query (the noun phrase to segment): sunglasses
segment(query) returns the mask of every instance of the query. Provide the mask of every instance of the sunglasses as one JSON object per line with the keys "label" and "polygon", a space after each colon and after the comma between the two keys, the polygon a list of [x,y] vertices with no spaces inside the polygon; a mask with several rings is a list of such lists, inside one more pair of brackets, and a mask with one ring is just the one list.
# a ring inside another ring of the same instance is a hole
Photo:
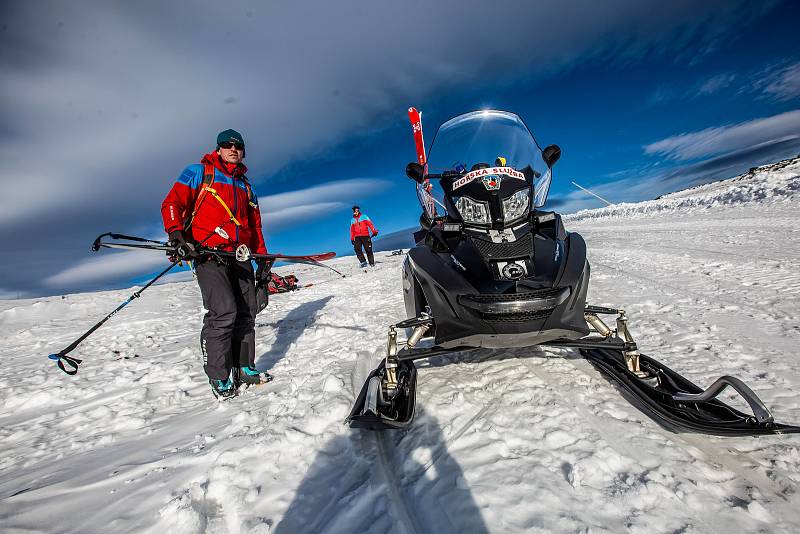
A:
{"label": "sunglasses", "polygon": [[222,142],[224,143],[219,143],[219,148],[228,149],[233,149],[242,150],[244,149],[244,145],[243,143],[233,142]]}

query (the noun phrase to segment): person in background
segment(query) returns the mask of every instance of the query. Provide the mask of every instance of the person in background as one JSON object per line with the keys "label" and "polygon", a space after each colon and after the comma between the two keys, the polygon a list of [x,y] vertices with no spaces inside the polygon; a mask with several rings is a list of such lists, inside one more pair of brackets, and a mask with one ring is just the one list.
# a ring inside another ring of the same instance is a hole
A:
{"label": "person in background", "polygon": [[[178,258],[192,261],[206,311],[201,332],[201,348],[205,369],[214,395],[221,400],[236,396],[239,383],[256,384],[270,381],[272,376],[255,368],[255,319],[257,308],[255,280],[268,275],[271,265],[265,260],[257,260],[259,270],[255,273],[251,262],[213,254],[213,250],[234,251],[243,244],[256,254],[267,254],[261,226],[261,217],[256,194],[245,175],[247,168],[242,162],[245,152],[243,137],[238,131],[228,129],[218,135],[215,149],[202,157],[200,162],[185,168],[163,201],[161,211],[165,229]],[[196,248],[201,243],[205,250]]]}
{"label": "person in background", "polygon": [[[375,265],[371,238],[378,236],[378,231],[374,226],[370,218],[361,212],[359,206],[352,206],[353,214],[350,227],[350,239],[362,268],[367,267],[367,259],[371,267]],[[363,252],[366,252],[366,260]]]}

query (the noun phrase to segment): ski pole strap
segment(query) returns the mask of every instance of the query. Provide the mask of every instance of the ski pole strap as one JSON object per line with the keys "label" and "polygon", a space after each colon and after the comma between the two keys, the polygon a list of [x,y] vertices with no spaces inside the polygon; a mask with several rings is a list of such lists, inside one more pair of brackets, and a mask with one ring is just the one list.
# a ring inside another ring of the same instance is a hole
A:
{"label": "ski pole strap", "polygon": [[[60,354],[50,354],[48,357],[49,359],[57,361],[58,367],[65,373],[69,375],[73,375],[77,374],[78,368],[82,360],[65,355],[58,353]],[[65,364],[71,367],[68,369]]]}

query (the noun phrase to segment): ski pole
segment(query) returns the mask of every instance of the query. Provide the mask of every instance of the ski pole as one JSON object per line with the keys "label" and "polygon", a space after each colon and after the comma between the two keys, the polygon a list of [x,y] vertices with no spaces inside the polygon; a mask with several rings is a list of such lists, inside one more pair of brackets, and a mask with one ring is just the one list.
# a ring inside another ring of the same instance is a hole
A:
{"label": "ski pole", "polygon": [[[181,262],[181,258],[176,258],[169,266],[156,276],[140,289],[133,293],[130,297],[92,327],[67,347],[59,352],[48,355],[49,359],[56,361],[59,368],[68,375],[75,375],[82,360],[67,355],[108,320],[124,308],[144,291]],[[220,226],[210,233],[198,246],[202,245],[216,233],[229,240],[228,235]],[[65,362],[70,368],[65,367]]]}

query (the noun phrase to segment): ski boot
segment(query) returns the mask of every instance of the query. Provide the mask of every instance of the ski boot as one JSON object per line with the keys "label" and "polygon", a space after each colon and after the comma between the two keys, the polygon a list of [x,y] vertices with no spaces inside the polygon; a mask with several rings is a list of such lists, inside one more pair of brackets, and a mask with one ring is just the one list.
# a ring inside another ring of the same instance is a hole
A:
{"label": "ski boot", "polygon": [[233,381],[229,378],[225,380],[211,379],[210,381],[213,395],[219,400],[227,400],[236,396],[237,392]]}
{"label": "ski boot", "polygon": [[249,366],[238,368],[238,380],[241,384],[254,385],[263,384],[273,380],[273,376],[265,371],[261,372],[254,368]]}
{"label": "ski boot", "polygon": [[360,268],[366,269],[368,264],[367,262],[361,262],[360,264]]}

